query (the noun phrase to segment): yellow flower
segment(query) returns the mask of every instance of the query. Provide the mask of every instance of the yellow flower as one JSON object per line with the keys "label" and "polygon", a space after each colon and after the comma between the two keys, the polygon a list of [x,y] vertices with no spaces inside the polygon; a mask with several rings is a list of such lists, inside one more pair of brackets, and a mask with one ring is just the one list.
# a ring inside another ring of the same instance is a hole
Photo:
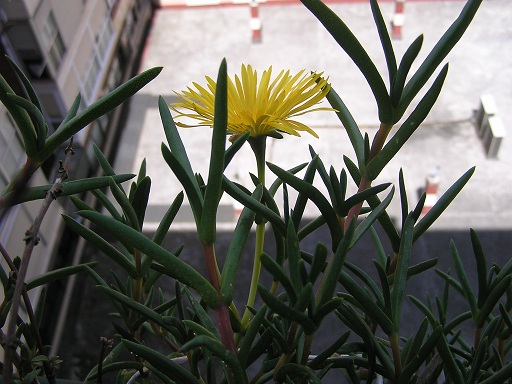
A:
{"label": "yellow flower", "polygon": [[[305,73],[305,69],[292,76],[289,71],[281,71],[275,79],[271,81],[272,67],[264,71],[259,84],[257,72],[249,65],[242,65],[241,76],[235,75],[234,81],[228,77],[228,133],[238,135],[250,131],[252,137],[271,134],[277,131],[299,136],[299,131],[305,131],[316,137],[319,137],[312,129],[293,118],[313,111],[326,110],[332,111],[332,108],[320,107],[312,108],[323,99],[330,89],[330,84],[322,77],[322,73]],[[216,84],[210,77],[206,77],[207,83],[207,88],[193,82],[195,89],[189,87],[181,93],[176,93],[178,101],[170,104],[171,109],[178,113],[177,118],[189,118],[199,121],[193,125],[182,122],[175,123],[181,127],[213,126],[214,110],[214,103]]]}

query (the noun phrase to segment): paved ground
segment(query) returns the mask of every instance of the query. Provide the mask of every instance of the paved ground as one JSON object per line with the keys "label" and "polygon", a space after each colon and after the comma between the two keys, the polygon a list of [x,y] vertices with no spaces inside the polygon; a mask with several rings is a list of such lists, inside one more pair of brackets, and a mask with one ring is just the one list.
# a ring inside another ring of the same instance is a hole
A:
{"label": "paved ground", "polygon": [[[275,72],[281,69],[324,71],[351,111],[362,130],[373,136],[377,128],[376,107],[368,87],[356,68],[309,11],[299,3],[289,2],[280,5],[260,4],[259,14],[263,26],[261,43],[251,43],[250,10],[248,5],[206,7],[168,7],[157,11],[142,68],[164,66],[162,74],[134,97],[117,164],[117,170],[136,172],[142,159],[147,158],[149,174],[153,179],[150,220],[156,223],[163,209],[181,188],[161,157],[160,142],[165,141],[157,108],[157,98],[160,94],[169,102],[173,101],[173,90],[180,91],[195,81],[203,84],[205,74],[215,77],[222,57],[227,59],[229,74],[238,73],[241,63],[247,63],[262,71],[272,64]],[[416,200],[418,190],[424,187],[426,175],[439,166],[440,192],[445,191],[457,178],[475,164],[477,169],[471,181],[438,224],[437,228],[469,227],[486,228],[510,228],[512,224],[512,197],[510,193],[512,157],[508,155],[512,148],[512,143],[508,137],[502,143],[498,159],[487,159],[481,140],[475,133],[474,114],[482,94],[493,94],[506,130],[512,126],[512,116],[506,112],[512,110],[512,12],[507,0],[486,0],[466,34],[448,57],[450,69],[442,94],[428,119],[378,180],[396,182],[399,168],[404,169],[409,196],[413,204]],[[342,155],[354,156],[345,132],[334,113],[323,112],[305,116],[303,121],[319,132],[319,140],[308,136],[271,141],[268,160],[286,168],[308,159],[308,145],[312,144],[326,165],[332,164],[338,170],[343,167]],[[424,57],[464,6],[462,1],[414,1],[406,4],[402,39],[393,41],[399,58],[414,38],[423,32],[425,41],[419,57]],[[369,6],[366,2],[337,2],[329,4],[346,22],[363,44],[378,66],[384,70],[384,58],[378,42]],[[181,132],[195,171],[207,176],[210,129],[189,129]],[[255,172],[251,154],[249,150],[240,154],[227,171],[229,177],[250,184],[248,172]],[[227,198],[223,202],[222,222],[231,222],[233,202]],[[394,2],[382,2],[381,6],[385,19],[391,20],[394,10]],[[185,224],[191,220],[186,211],[179,219]],[[390,209],[398,215],[398,204]],[[307,214],[315,215],[312,207]]]}

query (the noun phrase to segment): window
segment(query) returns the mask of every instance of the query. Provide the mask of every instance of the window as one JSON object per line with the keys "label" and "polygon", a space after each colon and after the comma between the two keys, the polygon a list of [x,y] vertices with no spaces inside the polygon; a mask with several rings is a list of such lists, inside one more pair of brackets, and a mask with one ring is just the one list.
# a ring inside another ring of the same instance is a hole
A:
{"label": "window", "polygon": [[47,20],[43,27],[43,31],[42,36],[46,46],[47,53],[47,57],[51,66],[53,70],[57,70],[66,51],[66,46],[65,48],[64,42],[60,33],[58,27],[55,17],[52,11],[49,12]]}
{"label": "window", "polygon": [[17,134],[15,126],[10,117],[6,112],[0,118],[0,193],[3,191],[7,183],[11,179],[22,164],[25,154],[24,149]]}
{"label": "window", "polygon": [[102,71],[105,67],[108,58],[108,54],[111,49],[114,38],[114,33],[110,18],[105,18],[104,22],[98,33],[95,37],[95,41],[91,59],[90,58],[89,66],[82,81],[82,92],[86,102],[90,103],[94,101],[94,97],[100,82]]}

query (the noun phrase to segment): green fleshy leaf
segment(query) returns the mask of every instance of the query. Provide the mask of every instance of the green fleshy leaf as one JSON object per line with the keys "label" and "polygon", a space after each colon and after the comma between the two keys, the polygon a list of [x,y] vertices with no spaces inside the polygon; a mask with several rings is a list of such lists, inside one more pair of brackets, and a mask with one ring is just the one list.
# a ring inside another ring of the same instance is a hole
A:
{"label": "green fleshy leaf", "polygon": [[402,307],[405,294],[405,287],[407,279],[407,275],[412,251],[414,222],[412,216],[408,215],[402,230],[401,243],[400,249],[398,255],[398,261],[395,273],[391,295],[391,307],[393,315],[392,319],[394,327],[394,331],[398,333],[402,312]]}
{"label": "green fleshy leaf", "polygon": [[394,194],[394,186],[390,192],[387,196],[377,207],[373,208],[370,214],[358,225],[356,229],[352,240],[350,246],[352,248],[366,232],[366,231],[372,227],[376,220],[378,220],[383,214],[390,203]]}
{"label": "green fleshy leaf", "polygon": [[388,335],[393,331],[393,324],[391,320],[379,306],[375,303],[366,291],[345,272],[341,271],[339,275],[339,280],[347,290],[361,306],[370,318],[382,327],[383,331]]}
{"label": "green fleshy leaf", "polygon": [[[69,196],[100,188],[104,188],[109,186],[109,177],[103,176],[101,177],[93,177],[85,179],[66,181],[61,184],[62,188],[62,193],[58,196]],[[4,201],[10,201],[12,205],[19,204],[34,200],[43,199],[48,191],[53,187],[49,184],[36,187],[32,187],[25,190],[20,196],[16,196],[11,192],[5,195]],[[130,174],[120,174],[113,177],[114,183],[121,183],[131,179],[136,175]]]}
{"label": "green fleshy leaf", "polygon": [[31,103],[42,113],[41,104],[35,91],[32,85],[29,80],[18,65],[10,57],[6,55],[5,57],[7,60],[10,66],[16,73],[18,77],[21,81],[26,92],[29,97]]}
{"label": "green fleshy leaf", "polygon": [[297,293],[290,279],[286,274],[283,268],[271,257],[265,253],[261,253],[261,261],[262,265],[273,277],[273,279],[281,284],[285,290],[289,298],[292,305],[294,305],[297,297]]}
{"label": "green fleshy leaf", "polygon": [[216,291],[204,277],[191,267],[171,253],[149,239],[141,233],[128,226],[113,219],[102,215],[96,212],[86,211],[80,211],[79,214],[85,218],[93,222],[101,228],[105,230],[118,239],[122,239],[126,243],[150,257],[157,262],[165,266],[170,273],[170,276],[196,290],[211,308],[216,308],[220,303],[220,298]]}
{"label": "green fleshy leaf", "polygon": [[319,307],[331,300],[334,294],[337,283],[347,255],[349,251],[352,238],[354,234],[355,226],[355,221],[352,221],[346,231],[334,254],[333,254],[328,262],[320,283],[317,294],[317,306]]}
{"label": "green fleshy leaf", "polygon": [[280,300],[273,295],[268,291],[260,284],[258,284],[258,292],[265,303],[270,309],[284,318],[291,321],[295,321],[303,326],[305,332],[309,334],[311,332],[315,330],[315,326],[312,320],[303,312],[290,307]]}
{"label": "green fleshy leaf", "polygon": [[263,305],[254,316],[249,325],[249,327],[246,332],[239,350],[238,358],[242,367],[246,369],[250,351],[257,334],[258,334],[265,315],[267,311],[267,306]]}
{"label": "green fleshy leaf", "polygon": [[352,148],[354,148],[358,164],[360,169],[364,169],[365,165],[364,156],[364,140],[361,131],[352,115],[337,93],[336,93],[332,87],[326,97],[332,107],[337,111],[336,113],[347,133],[351,142]]}
{"label": "green fleshy leaf", "polygon": [[399,182],[400,200],[401,204],[402,222],[402,227],[405,223],[405,221],[407,216],[409,212],[408,201],[406,191],[402,167],[399,172]]}
{"label": "green fleshy leaf", "polygon": [[342,232],[336,213],[330,204],[320,191],[312,185],[302,180],[272,163],[266,163],[270,170],[286,183],[305,195],[316,205],[325,218],[331,233],[332,241],[332,250],[336,249],[342,237]]}
{"label": "green fleshy leaf", "polygon": [[374,196],[383,191],[392,184],[390,183],[385,183],[377,186],[371,187],[364,190],[353,195],[346,200],[342,204],[339,208],[338,213],[341,216],[346,216],[352,207],[368,199],[369,197]]}
{"label": "green fleshy leaf", "polygon": [[157,229],[152,239],[156,244],[161,244],[180,208],[183,202],[184,196],[183,192],[180,192],[176,197],[166,212],[164,216],[159,224]]}
{"label": "green fleshy leaf", "polygon": [[375,179],[389,162],[398,152],[401,148],[425,119],[430,112],[440,93],[448,70],[448,64],[446,64],[430,88],[414,110],[389,141],[384,146],[380,152],[370,161],[366,168],[367,177],[371,180]]}
{"label": "green fleshy leaf", "polygon": [[146,211],[147,205],[148,204],[151,185],[151,180],[149,176],[145,176],[138,182],[132,202],[131,206],[132,205],[137,217],[139,228],[142,228]]}
{"label": "green fleshy leaf", "polygon": [[[420,35],[409,47],[405,53],[401,61],[395,78],[392,84],[391,93],[391,98],[393,106],[397,107],[399,103],[408,74],[414,61],[418,55],[422,45],[423,41],[423,35]],[[395,123],[403,116],[398,113],[395,117]]]}
{"label": "green fleshy leaf", "polygon": [[445,373],[455,384],[464,384],[465,382],[461,371],[450,349],[447,341],[445,336],[441,335],[438,340],[437,345],[437,350],[442,359]]}
{"label": "green fleshy leaf", "polygon": [[222,177],[224,169],[224,160],[228,119],[227,105],[228,101],[227,90],[228,86],[227,77],[227,66],[225,58],[221,63],[216,84],[215,97],[213,132],[209,168],[208,181],[205,192],[203,209],[201,216],[201,223],[198,229],[198,235],[203,244],[214,244],[216,237],[216,222],[218,206],[222,192]]}
{"label": "green fleshy leaf", "polygon": [[247,375],[236,356],[224,347],[219,341],[203,335],[195,337],[190,341],[183,345],[181,349],[184,352],[201,347],[208,349],[211,353],[218,357],[231,368],[236,383],[243,384],[248,384],[248,380]]}
{"label": "green fleshy leaf", "polygon": [[476,167],[472,167],[453,184],[439,199],[429,211],[416,225],[414,229],[414,241],[416,241],[435,221],[448,206],[462,189],[469,180],[474,172],[475,168]]}
{"label": "green fleshy leaf", "polygon": [[221,340],[217,329],[208,315],[206,311],[194,297],[188,288],[184,286],[183,290],[191,306],[191,311],[192,309],[195,318],[197,317],[197,321],[196,318],[195,321],[202,325],[209,333],[213,335],[216,340]]}
{"label": "green fleshy leaf", "polygon": [[[229,246],[226,256],[220,279],[220,290],[226,304],[230,304],[233,299],[233,295],[235,287],[234,283],[237,276],[239,266],[243,251],[255,218],[255,213],[248,208],[244,208],[237,222],[232,239]],[[252,196],[255,200],[260,200],[262,193],[262,188],[257,188]]]}
{"label": "green fleshy leaf", "polygon": [[120,206],[127,220],[131,227],[140,232],[141,228],[140,227],[138,218],[133,206],[124,192],[111,177],[109,181],[109,186],[112,194]]}
{"label": "green fleshy leaf", "polygon": [[476,263],[476,268],[478,279],[478,294],[477,305],[480,309],[484,304],[486,300],[487,296],[487,269],[486,260],[481,243],[475,230],[471,229],[470,232],[472,246],[475,257]]}
{"label": "green fleshy leaf", "polygon": [[224,157],[224,167],[226,168],[239,150],[245,143],[249,137],[250,135],[250,131],[248,131],[243,134],[237,137],[227,149],[226,149]]}
{"label": "green fleshy leaf", "polygon": [[491,312],[510,286],[512,281],[512,275],[508,275],[508,276],[502,279],[489,293],[487,299],[482,307],[475,320],[476,325],[478,328],[482,328]]}
{"label": "green fleshy leaf", "polygon": [[100,165],[104,173],[108,176],[112,176],[116,174],[112,166],[99,147],[94,143],[92,145],[94,154]]}
{"label": "green fleshy leaf", "polygon": [[56,149],[72,136],[98,118],[106,114],[124,102],[157,76],[161,71],[162,67],[157,67],[148,70],[134,77],[97,101],[92,104],[79,114],[57,129],[55,133],[49,136],[44,147],[37,156],[38,159],[41,163],[54,153]]}
{"label": "green fleshy leaf", "polygon": [[366,79],[375,97],[379,111],[379,118],[381,122],[387,123],[391,122],[393,115],[393,110],[388,92],[384,83],[375,65],[361,44],[343,21],[326,5],[319,0],[301,0],[304,5],[314,14],[341,47],[349,56],[359,69]]}
{"label": "green fleshy leaf", "polygon": [[[398,383],[402,384],[409,383],[411,378],[418,370],[427,360],[429,355],[433,352],[435,347],[439,340],[442,335],[443,330],[440,324],[433,329],[431,334],[428,337],[424,344],[419,347],[417,341],[421,342],[420,337],[416,337],[412,348],[411,346],[412,358],[408,360],[405,366],[399,379]],[[426,322],[422,323],[426,325]]]}
{"label": "green fleshy leaf", "polygon": [[7,109],[12,117],[18,129],[23,140],[25,152],[28,158],[34,158],[38,152],[36,130],[29,115],[26,110],[18,106],[9,96],[15,94],[2,75],[0,75],[0,101]]}
{"label": "green fleshy leaf", "polygon": [[35,123],[34,127],[36,131],[36,145],[38,150],[41,150],[44,146],[46,138],[47,132],[47,127],[44,121],[43,115],[41,111],[38,107],[28,100],[15,94],[10,94],[6,96],[15,104],[27,111],[29,115]]}
{"label": "green fleshy leaf", "polygon": [[384,298],[380,290],[374,281],[365,271],[354,264],[346,262],[345,267],[361,280],[362,280],[371,292],[375,298],[378,303],[383,307],[385,306]]}
{"label": "green fleshy leaf", "polygon": [[166,356],[146,346],[124,339],[121,340],[129,351],[146,360],[157,370],[176,381],[185,384],[200,384],[199,380],[194,377],[191,373],[180,365],[174,362]]}
{"label": "green fleshy leaf", "polygon": [[413,99],[427,82],[433,73],[460,39],[471,22],[479,7],[483,0],[468,0],[465,5],[462,11],[458,17],[443,35],[428,55],[419,68],[412,77],[404,89],[396,114],[397,116],[401,116]]}
{"label": "green fleshy leaf", "polygon": [[161,148],[164,159],[176,176],[185,190],[192,210],[193,212],[196,224],[199,225],[203,207],[203,197],[198,184],[197,180],[194,175],[188,172],[180,160],[180,159],[175,156],[174,152],[171,152],[167,146],[162,143]]}
{"label": "green fleshy leaf", "polygon": [[100,250],[124,270],[134,279],[138,278],[138,274],[132,261],[128,259],[125,255],[93,231],[82,224],[79,223],[69,216],[63,214],[63,218],[67,226],[71,228],[75,232],[92,244]]}
{"label": "green fleshy leaf", "polygon": [[[298,228],[301,220],[303,216],[306,205],[308,201],[308,196],[300,191],[299,192],[293,209],[292,216],[292,221],[296,228]],[[312,184],[314,179],[315,173],[317,168],[316,165],[318,162],[318,157],[314,157],[313,160],[309,164],[304,175],[303,180],[307,183]]]}
{"label": "green fleshy leaf", "polygon": [[474,319],[476,319],[478,312],[476,297],[475,296],[467,275],[462,264],[462,261],[459,255],[453,240],[450,242],[450,246],[452,258],[464,295],[465,298],[468,303]]}
{"label": "green fleshy leaf", "polygon": [[89,263],[66,267],[54,270],[41,275],[36,276],[31,278],[26,281],[26,286],[27,292],[37,287],[42,286],[54,281],[74,275],[81,272],[87,271],[86,266],[90,268],[94,268],[99,262],[89,262]]}
{"label": "green fleshy leaf", "polygon": [[[251,197],[250,193],[247,193],[225,177],[223,179],[223,184],[225,192],[236,200],[240,202],[246,207],[254,211],[258,215],[260,215],[276,226],[280,233],[284,236],[286,232],[286,226],[283,220],[273,211],[265,205],[261,203],[252,197]],[[263,188],[261,185],[256,188]]]}
{"label": "green fleshy leaf", "polygon": [[317,279],[320,274],[324,269],[326,265],[326,261],[328,253],[327,247],[322,243],[318,242],[316,246],[312,261],[310,270],[309,274],[309,278],[312,283],[315,283]]}
{"label": "green fleshy leaf", "polygon": [[376,24],[380,39],[384,52],[385,57],[388,70],[390,85],[392,82],[396,75],[397,69],[397,64],[396,59],[388,30],[388,28],[378,4],[377,0],[370,0],[370,4],[374,20]]}

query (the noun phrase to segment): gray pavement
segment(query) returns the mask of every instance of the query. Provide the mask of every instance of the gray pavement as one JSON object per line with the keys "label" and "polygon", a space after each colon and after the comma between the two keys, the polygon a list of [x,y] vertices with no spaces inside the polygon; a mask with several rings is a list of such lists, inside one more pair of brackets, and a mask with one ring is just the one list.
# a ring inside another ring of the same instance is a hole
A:
{"label": "gray pavement", "polygon": [[[173,102],[173,90],[180,91],[195,81],[203,85],[205,74],[215,78],[222,58],[226,58],[230,75],[238,73],[242,63],[250,64],[260,72],[272,64],[275,74],[282,69],[324,71],[353,114],[361,129],[373,138],[378,124],[376,106],[365,80],[354,65],[310,12],[299,3],[260,5],[259,13],[263,27],[261,43],[251,43],[250,14],[249,5],[161,9],[156,14],[141,70],[156,66],[164,66],[162,74],[132,99],[131,108],[115,168],[119,172],[136,172],[143,158],[147,158],[147,171],[153,182],[146,230],[154,229],[165,209],[181,188],[162,158],[159,146],[165,139],[157,108],[157,98],[160,94],[169,102]],[[403,167],[410,203],[415,203],[429,173],[436,167],[440,167],[440,193],[444,191],[470,167],[476,166],[476,173],[453,204],[435,225],[435,229],[510,229],[512,225],[512,159],[511,153],[512,99],[512,9],[508,0],[485,0],[469,29],[449,56],[450,70],[442,93],[431,114],[376,182],[397,182],[399,169]],[[343,166],[343,155],[355,158],[345,131],[333,112],[320,112],[304,116],[303,122],[315,129],[321,138],[316,139],[306,134],[300,138],[290,137],[269,141],[268,160],[284,168],[309,160],[308,145],[312,144],[326,166],[332,165],[339,171]],[[424,57],[461,10],[465,2],[457,1],[417,1],[405,3],[405,20],[402,39],[393,41],[398,59],[415,38],[423,32],[425,39],[420,58]],[[340,2],[329,4],[345,21],[360,40],[385,75],[384,61],[369,6],[366,2]],[[474,116],[482,94],[493,94],[508,136],[502,143],[498,159],[488,159],[475,129]],[[180,130],[193,168],[207,178],[211,130],[196,128]],[[249,172],[256,172],[251,151],[246,147],[227,169],[227,177],[251,186]],[[236,203],[227,196],[222,199],[221,225],[233,226]],[[179,218],[181,224],[174,229],[190,228],[191,216],[184,207]],[[394,2],[380,2],[385,20],[392,20]],[[390,215],[399,217],[399,199],[397,194],[390,208]],[[314,207],[307,207],[307,216],[317,215]],[[357,189],[352,184],[351,193]]]}

